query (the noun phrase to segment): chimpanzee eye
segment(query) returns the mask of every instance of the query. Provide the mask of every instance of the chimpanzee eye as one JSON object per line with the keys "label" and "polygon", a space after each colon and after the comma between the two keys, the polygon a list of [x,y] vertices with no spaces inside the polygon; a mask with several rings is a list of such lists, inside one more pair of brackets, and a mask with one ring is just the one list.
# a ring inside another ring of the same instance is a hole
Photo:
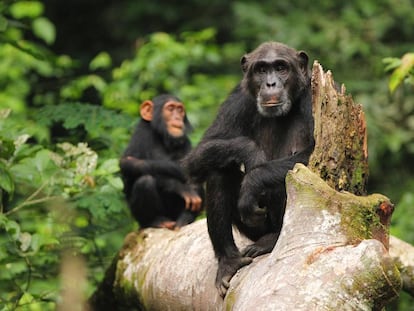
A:
{"label": "chimpanzee eye", "polygon": [[275,66],[275,70],[279,72],[283,72],[288,70],[288,66],[285,62],[281,61],[277,62],[276,62]]}
{"label": "chimpanzee eye", "polygon": [[259,63],[255,66],[255,70],[257,73],[261,73],[262,74],[267,72],[267,68],[265,64]]}
{"label": "chimpanzee eye", "polygon": [[179,114],[180,112],[180,114],[184,112],[184,110],[182,106],[178,106],[176,109]]}

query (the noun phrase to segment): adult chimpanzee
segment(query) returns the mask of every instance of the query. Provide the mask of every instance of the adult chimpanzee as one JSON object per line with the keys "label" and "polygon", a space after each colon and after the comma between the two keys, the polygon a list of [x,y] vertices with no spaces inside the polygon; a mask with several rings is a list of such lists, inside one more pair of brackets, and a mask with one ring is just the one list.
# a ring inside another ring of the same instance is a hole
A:
{"label": "adult chimpanzee", "polygon": [[132,214],[142,227],[162,227],[171,229],[178,228],[194,221],[202,206],[203,189],[199,185],[189,183],[180,165],[179,161],[192,149],[187,134],[191,126],[186,116],[183,102],[173,95],[165,94],[143,102],[140,108],[141,120],[138,124],[132,137],[120,161],[120,167],[124,185],[124,191]]}
{"label": "adult chimpanzee", "polygon": [[[306,53],[297,51],[283,44],[275,42],[262,43],[255,51],[241,57],[241,66],[244,74],[241,82],[233,91],[222,105],[214,122],[206,132],[200,143],[186,158],[186,166],[191,177],[197,181],[207,180],[206,201],[208,230],[218,262],[216,284],[221,295],[225,295],[231,278],[238,269],[250,263],[252,258],[271,251],[275,245],[281,229],[286,200],[285,185],[285,175],[298,162],[306,164],[314,146],[313,131],[313,121],[311,103],[310,72]],[[239,231],[256,242],[240,252],[234,242],[232,231],[232,224],[236,225]]]}

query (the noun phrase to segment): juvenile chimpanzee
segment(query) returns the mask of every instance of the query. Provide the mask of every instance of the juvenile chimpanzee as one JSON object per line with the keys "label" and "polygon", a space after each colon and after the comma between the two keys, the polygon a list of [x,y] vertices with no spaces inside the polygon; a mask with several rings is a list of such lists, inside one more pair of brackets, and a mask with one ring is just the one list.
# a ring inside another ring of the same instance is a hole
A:
{"label": "juvenile chimpanzee", "polygon": [[186,115],[183,103],[173,95],[165,94],[143,102],[140,108],[141,120],[138,124],[132,137],[120,161],[120,168],[124,184],[124,191],[132,214],[142,228],[149,227],[162,227],[171,229],[178,228],[194,221],[202,207],[203,188],[199,185],[189,183],[179,162],[192,148],[187,134],[191,127]]}
{"label": "juvenile chimpanzee", "polygon": [[[233,91],[222,105],[214,122],[206,132],[200,143],[186,158],[186,167],[192,179],[198,181],[207,180],[206,198],[208,230],[218,262],[216,285],[223,297],[228,289],[230,279],[239,268],[250,263],[252,258],[271,251],[275,245],[281,229],[286,200],[285,185],[285,175],[298,162],[306,164],[314,146],[310,80],[310,71],[308,67],[308,57],[306,53],[297,51],[283,44],[275,42],[266,42],[252,52],[242,57],[241,66],[244,74],[241,82]],[[256,242],[240,252],[234,242],[232,231],[232,224],[236,225],[239,231]]]}

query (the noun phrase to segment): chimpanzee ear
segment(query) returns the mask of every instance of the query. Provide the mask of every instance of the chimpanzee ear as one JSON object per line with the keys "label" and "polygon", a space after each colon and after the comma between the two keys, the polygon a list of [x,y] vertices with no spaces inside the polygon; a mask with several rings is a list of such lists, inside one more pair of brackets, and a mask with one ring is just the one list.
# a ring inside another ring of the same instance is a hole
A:
{"label": "chimpanzee ear", "polygon": [[303,51],[299,51],[297,55],[299,60],[300,65],[303,72],[304,73],[306,74],[308,71],[308,64],[309,58],[307,54]]}
{"label": "chimpanzee ear", "polygon": [[140,114],[142,119],[150,122],[151,120],[152,122],[153,114],[153,102],[150,100],[145,100],[140,106]]}
{"label": "chimpanzee ear", "polygon": [[240,62],[242,70],[245,73],[247,71],[248,67],[248,62],[247,55],[243,55],[240,61]]}

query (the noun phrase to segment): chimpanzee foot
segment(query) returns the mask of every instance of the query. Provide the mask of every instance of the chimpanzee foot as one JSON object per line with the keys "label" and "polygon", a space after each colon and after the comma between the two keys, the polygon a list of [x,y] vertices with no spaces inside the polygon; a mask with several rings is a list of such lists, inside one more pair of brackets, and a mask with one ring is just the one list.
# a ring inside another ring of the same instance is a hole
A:
{"label": "chimpanzee foot", "polygon": [[218,270],[216,277],[216,283],[215,283],[221,297],[225,298],[224,297],[230,285],[230,281],[234,274],[242,267],[248,265],[252,262],[252,258],[248,257],[238,257],[234,257],[230,258],[224,257],[219,258]]}
{"label": "chimpanzee foot", "polygon": [[158,223],[153,227],[160,228],[166,228],[170,230],[174,230],[176,225],[176,222],[174,221],[165,221]]}
{"label": "chimpanzee foot", "polygon": [[267,253],[271,252],[271,249],[265,248],[258,246],[255,244],[250,244],[252,245],[248,245],[244,250],[243,248],[242,254],[245,256],[254,258]]}

